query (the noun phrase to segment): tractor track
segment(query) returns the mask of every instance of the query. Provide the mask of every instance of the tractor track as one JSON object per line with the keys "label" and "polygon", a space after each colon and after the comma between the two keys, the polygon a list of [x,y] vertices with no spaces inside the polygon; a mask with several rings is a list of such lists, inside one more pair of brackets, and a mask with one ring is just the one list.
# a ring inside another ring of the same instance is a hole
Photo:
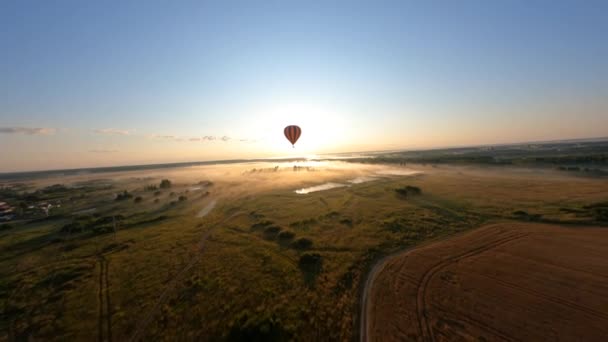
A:
{"label": "tractor track", "polygon": [[206,246],[206,241],[213,231],[226,222],[242,213],[237,212],[215,224],[203,234],[197,245],[198,247],[196,253],[190,260],[172,279],[163,289],[151,309],[147,310],[147,314],[139,322],[129,340],[133,342],[138,341],[142,338],[142,335],[147,329],[160,310],[161,307],[173,292],[179,283],[183,280],[185,276],[198,262],[202,257],[203,252]]}
{"label": "tractor track", "polygon": [[435,341],[433,330],[428,321],[426,311],[426,292],[431,279],[442,269],[457,261],[481,254],[492,249],[520,239],[528,235],[524,233],[516,234],[492,241],[468,251],[446,259],[437,263],[425,272],[419,285],[417,291],[416,305],[419,327],[419,333],[423,340],[428,341]]}
{"label": "tractor track", "polygon": [[109,291],[109,279],[108,275],[109,271],[109,261],[103,256],[98,257],[99,270],[99,279],[98,300],[99,304],[98,313],[98,341],[101,342],[106,341],[111,342],[112,340],[111,299]]}
{"label": "tractor track", "polygon": [[[359,319],[359,338],[361,342],[366,342],[370,338],[369,325],[370,308],[372,307],[371,288],[376,277],[384,268],[389,261],[414,251],[420,251],[433,246],[438,243],[460,237],[468,234],[479,229],[488,229],[488,232],[483,234],[498,234],[504,231],[500,227],[501,223],[494,223],[472,229],[428,240],[418,245],[406,248],[393,254],[386,256],[375,262],[367,275],[362,291],[361,304],[361,309]],[[416,279],[413,284],[418,284],[420,280]],[[404,266],[401,266],[400,273]],[[492,228],[491,232],[488,228]]]}

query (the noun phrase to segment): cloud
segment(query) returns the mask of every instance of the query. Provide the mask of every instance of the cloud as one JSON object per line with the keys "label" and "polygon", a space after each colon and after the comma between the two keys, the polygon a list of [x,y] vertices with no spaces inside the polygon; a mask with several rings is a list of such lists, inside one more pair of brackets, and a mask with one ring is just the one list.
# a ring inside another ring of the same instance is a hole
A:
{"label": "cloud", "polygon": [[0,134],[12,134],[35,135],[51,135],[55,133],[57,129],[51,128],[37,128],[15,127],[0,127]]}
{"label": "cloud", "polygon": [[94,132],[98,134],[111,135],[129,135],[131,132],[128,130],[124,130],[109,128],[105,128],[107,129],[95,129]]}
{"label": "cloud", "polygon": [[221,141],[226,142],[232,140],[232,138],[228,136],[211,136],[193,137],[189,137],[191,138],[181,136],[169,135],[162,135],[156,134],[158,135],[150,135],[149,138],[156,139],[170,140],[177,141],[203,142],[208,141]]}
{"label": "cloud", "polygon": [[206,136],[202,137],[202,140],[211,141],[220,140],[225,142],[231,140],[231,138],[227,136],[221,136],[223,137],[215,136]]}
{"label": "cloud", "polygon": [[93,149],[95,150],[91,150],[88,152],[95,153],[114,153],[119,152],[118,150],[114,150],[100,149]]}
{"label": "cloud", "polygon": [[158,135],[153,135],[149,136],[150,138],[157,139],[166,139],[171,140],[176,139],[176,136],[172,135],[160,135],[156,134]]}

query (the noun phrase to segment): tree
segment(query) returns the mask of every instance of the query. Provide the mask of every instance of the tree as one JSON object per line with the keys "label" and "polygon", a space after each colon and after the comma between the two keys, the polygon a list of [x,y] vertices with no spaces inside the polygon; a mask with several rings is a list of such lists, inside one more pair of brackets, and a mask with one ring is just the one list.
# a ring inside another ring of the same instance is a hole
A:
{"label": "tree", "polygon": [[278,238],[281,240],[290,240],[294,238],[295,236],[295,234],[291,231],[287,230],[283,230],[285,231],[281,231],[278,235]]}
{"label": "tree", "polygon": [[115,199],[116,201],[120,201],[132,198],[133,196],[132,194],[128,193],[129,192],[125,190],[121,193],[118,193]]}
{"label": "tree", "polygon": [[313,244],[312,240],[311,240],[307,238],[299,238],[292,243],[293,248],[302,250],[311,248]]}
{"label": "tree", "polygon": [[166,179],[164,179],[160,182],[160,186],[158,186],[162,189],[166,189],[171,188],[172,185],[170,180]]}

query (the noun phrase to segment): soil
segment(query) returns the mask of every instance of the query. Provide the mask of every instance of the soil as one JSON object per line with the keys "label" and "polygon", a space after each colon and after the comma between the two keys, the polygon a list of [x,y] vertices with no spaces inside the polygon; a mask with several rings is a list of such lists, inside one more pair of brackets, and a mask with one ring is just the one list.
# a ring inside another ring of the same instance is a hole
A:
{"label": "soil", "polygon": [[608,228],[570,227],[516,223],[504,223],[483,227],[466,234],[418,248],[386,260],[374,278],[367,309],[367,339],[375,341],[408,340],[435,341],[499,341],[503,340],[544,341],[605,341],[608,334]]}

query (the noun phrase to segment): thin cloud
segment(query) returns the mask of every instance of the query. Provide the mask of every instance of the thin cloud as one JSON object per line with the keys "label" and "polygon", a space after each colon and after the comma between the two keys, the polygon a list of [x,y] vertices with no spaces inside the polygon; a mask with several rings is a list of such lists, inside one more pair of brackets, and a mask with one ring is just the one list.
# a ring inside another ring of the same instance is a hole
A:
{"label": "thin cloud", "polygon": [[51,128],[38,128],[16,127],[0,127],[0,134],[11,134],[34,135],[51,135],[55,133],[57,129]]}
{"label": "thin cloud", "polygon": [[130,135],[131,133],[131,131],[127,130],[116,129],[112,128],[107,128],[105,129],[95,129],[94,132],[98,134],[111,135]]}
{"label": "thin cloud", "polygon": [[116,153],[120,151],[116,150],[100,149],[96,149],[92,150],[89,150],[89,152],[94,153]]}
{"label": "thin cloud", "polygon": [[210,135],[199,137],[187,137],[171,135],[163,135],[157,134],[148,136],[149,138],[156,139],[166,140],[179,141],[202,142],[209,141],[220,141],[227,142],[234,139],[228,136],[210,136]]}
{"label": "thin cloud", "polygon": [[151,138],[156,139],[172,139],[170,140],[177,138],[173,135],[152,135]]}

